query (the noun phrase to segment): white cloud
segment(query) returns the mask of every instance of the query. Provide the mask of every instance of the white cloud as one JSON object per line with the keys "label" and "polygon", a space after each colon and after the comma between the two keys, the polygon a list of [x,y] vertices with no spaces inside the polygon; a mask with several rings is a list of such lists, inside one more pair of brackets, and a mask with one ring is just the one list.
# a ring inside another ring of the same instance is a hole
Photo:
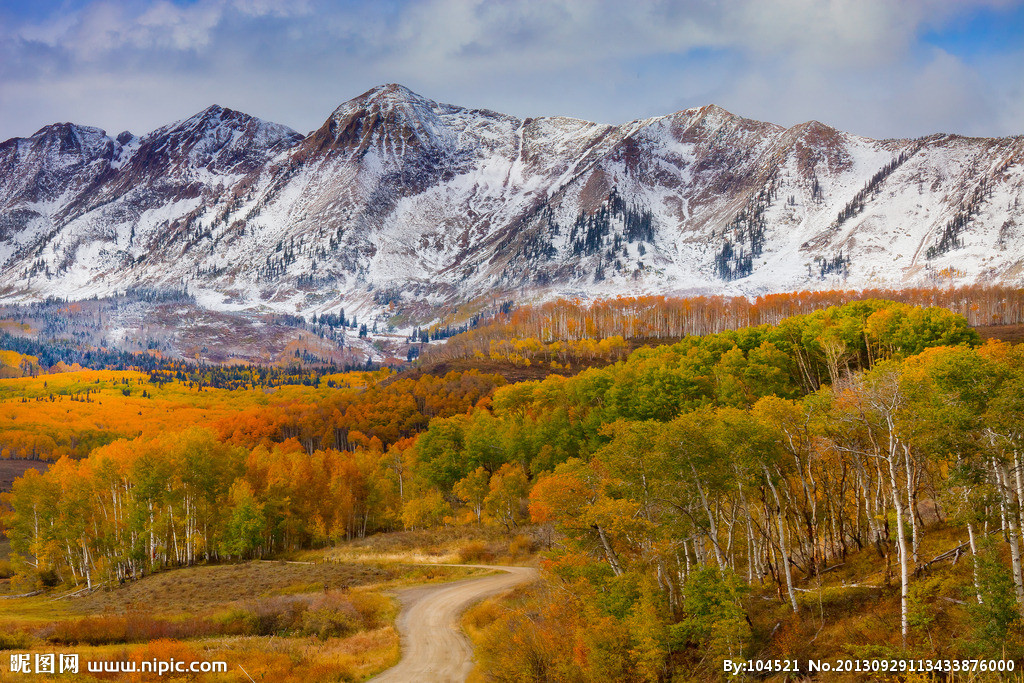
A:
{"label": "white cloud", "polygon": [[955,56],[921,47],[921,31],[945,24],[972,7],[1019,4],[1020,0],[716,0],[623,2],[616,0],[417,0],[401,3],[322,0],[200,0],[183,6],[163,0],[98,0],[73,13],[61,13],[43,22],[0,27],[0,139],[59,119],[144,130],[217,101],[308,131],[317,126],[338,103],[377,83],[399,81],[435,99],[502,110],[523,116],[560,113],[613,122],[715,101],[741,114],[789,124],[813,118],[857,132],[879,136],[921,134],[933,129],[1006,134],[1021,120],[1001,112],[1020,111],[1024,98],[1017,87],[1020,60],[966,65]]}

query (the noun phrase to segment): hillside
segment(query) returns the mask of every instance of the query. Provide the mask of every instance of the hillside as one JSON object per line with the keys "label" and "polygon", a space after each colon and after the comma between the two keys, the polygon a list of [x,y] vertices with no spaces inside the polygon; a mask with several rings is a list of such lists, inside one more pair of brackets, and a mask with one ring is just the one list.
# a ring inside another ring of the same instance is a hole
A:
{"label": "hillside", "polygon": [[[1020,560],[1024,492],[1011,475],[1019,470],[1023,346],[982,339],[963,317],[942,308],[867,299],[782,318],[778,322],[683,337],[674,343],[635,348],[614,335],[554,341],[507,339],[488,356],[471,353],[405,374],[384,371],[330,375],[309,384],[275,386],[255,368],[240,370],[225,387],[175,372],[80,371],[0,380],[0,457],[57,460],[41,474],[29,470],[1,499],[0,520],[10,541],[9,593],[54,589],[78,596],[73,604],[118,604],[153,587],[218,583],[251,571],[285,581],[334,569],[237,564],[254,559],[290,559],[305,562],[483,561],[540,554],[541,584],[467,615],[487,681],[620,681],[712,680],[727,661],[798,659],[805,674],[808,659],[905,660],[1019,660],[1024,639],[1024,581]],[[149,631],[197,648],[201,639],[244,634],[247,653],[260,653],[269,634],[298,639],[320,633],[326,653],[356,632],[384,627],[384,601],[367,622],[345,621],[349,598],[322,597],[320,582],[264,613],[247,602],[226,603],[192,621],[157,620]],[[136,641],[134,614],[81,618],[49,602],[50,593],[11,601],[11,647],[37,649],[63,643],[84,650]],[[271,662],[246,655],[261,674],[272,670]],[[537,323],[536,311],[507,325]],[[201,595],[175,601],[175,614]]]}

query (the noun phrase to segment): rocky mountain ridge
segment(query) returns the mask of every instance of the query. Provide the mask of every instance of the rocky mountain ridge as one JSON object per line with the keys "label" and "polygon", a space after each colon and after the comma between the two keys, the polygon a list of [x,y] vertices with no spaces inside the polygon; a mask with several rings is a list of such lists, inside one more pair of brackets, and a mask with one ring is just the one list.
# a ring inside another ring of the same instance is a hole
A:
{"label": "rocky mountain ridge", "polygon": [[49,125],[32,136],[0,142],[0,301],[102,296],[143,286],[187,290],[209,308],[311,315],[346,310],[383,319],[405,311],[401,320],[428,320],[439,307],[489,297],[527,300],[564,295],[593,297],[643,293],[752,295],[800,289],[926,286],[980,282],[1023,283],[1024,235],[1020,209],[1024,186],[1024,138],[970,138],[938,134],[914,140],[871,140],[810,122],[789,128],[743,118],[712,105],[614,126],[561,117],[519,118],[434,102],[397,85],[385,85],[342,104],[309,136],[218,106],[140,137],[68,124]]}

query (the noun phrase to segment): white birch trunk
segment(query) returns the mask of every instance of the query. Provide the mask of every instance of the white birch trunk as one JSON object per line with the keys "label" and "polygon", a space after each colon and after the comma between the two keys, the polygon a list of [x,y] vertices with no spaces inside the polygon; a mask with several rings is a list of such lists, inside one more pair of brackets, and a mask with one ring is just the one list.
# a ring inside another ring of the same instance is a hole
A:
{"label": "white birch trunk", "polygon": [[786,542],[786,538],[784,516],[779,495],[766,466],[762,465],[766,480],[773,494],[777,507],[778,512],[777,517],[781,558],[781,562],[783,566],[789,597],[794,614],[798,612],[798,608],[793,583]]}

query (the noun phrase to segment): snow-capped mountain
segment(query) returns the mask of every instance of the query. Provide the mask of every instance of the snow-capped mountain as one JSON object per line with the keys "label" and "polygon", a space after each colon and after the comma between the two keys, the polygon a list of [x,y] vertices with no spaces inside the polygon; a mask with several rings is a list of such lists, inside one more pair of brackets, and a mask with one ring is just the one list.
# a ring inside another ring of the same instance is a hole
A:
{"label": "snow-capped mountain", "polygon": [[714,105],[614,126],[560,117],[526,118],[432,102],[396,84],[371,90],[337,108],[319,129],[307,135],[217,106],[139,138],[125,132],[113,139],[98,129],[60,123],[0,145],[0,300],[100,296],[141,286],[189,289],[208,307],[308,314],[336,311],[420,310],[494,294],[519,299],[581,294],[591,296],[637,293],[749,295],[798,289],[892,287],[978,282],[1024,283],[1024,164],[1024,138],[969,138],[939,134],[915,140],[874,140],[838,131],[815,121],[788,128],[738,117]]}

